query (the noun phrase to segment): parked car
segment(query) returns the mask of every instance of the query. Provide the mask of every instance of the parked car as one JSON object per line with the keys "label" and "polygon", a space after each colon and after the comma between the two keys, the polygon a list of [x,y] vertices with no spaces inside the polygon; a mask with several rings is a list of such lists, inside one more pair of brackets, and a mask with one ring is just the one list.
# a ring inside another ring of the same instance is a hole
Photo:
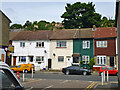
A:
{"label": "parked car", "polygon": [[111,75],[118,75],[118,70],[115,70],[113,67],[109,66],[101,66],[100,68],[99,75],[101,75],[101,74],[104,70],[106,75],[107,73],[108,70],[108,74]]}
{"label": "parked car", "polygon": [[91,74],[91,70],[85,69],[83,69],[78,66],[69,66],[71,67],[62,68],[62,72],[67,75],[72,74],[83,74],[84,75]]}
{"label": "parked car", "polygon": [[24,88],[17,78],[15,74],[14,76],[14,73],[13,73],[8,65],[1,61],[0,62],[0,90],[24,90]]}
{"label": "parked car", "polygon": [[34,64],[22,64],[17,66],[11,67],[11,70],[14,72],[18,71],[21,72],[24,70],[25,73],[30,72],[32,71],[32,67],[34,72],[35,70]]}

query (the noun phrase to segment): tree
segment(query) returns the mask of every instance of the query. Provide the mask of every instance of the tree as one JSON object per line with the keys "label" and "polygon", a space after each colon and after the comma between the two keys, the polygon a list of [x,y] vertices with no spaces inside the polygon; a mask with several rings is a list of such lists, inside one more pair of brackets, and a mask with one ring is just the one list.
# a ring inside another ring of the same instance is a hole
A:
{"label": "tree", "polygon": [[14,24],[10,26],[10,29],[22,29],[23,28],[21,24]]}
{"label": "tree", "polygon": [[84,28],[90,28],[94,25],[98,26],[96,27],[100,26],[101,16],[100,14],[96,13],[95,12],[95,5],[91,2],[87,4],[85,3],[77,2],[75,3],[71,5],[72,4],[67,4],[66,8],[65,6],[66,12],[63,13],[65,14],[61,14],[63,15],[60,17],[65,19],[62,21],[64,26],[66,29],[81,28],[81,27]]}
{"label": "tree", "polygon": [[95,59],[93,58],[91,58],[89,64],[89,65],[92,69],[94,64],[95,66]]}

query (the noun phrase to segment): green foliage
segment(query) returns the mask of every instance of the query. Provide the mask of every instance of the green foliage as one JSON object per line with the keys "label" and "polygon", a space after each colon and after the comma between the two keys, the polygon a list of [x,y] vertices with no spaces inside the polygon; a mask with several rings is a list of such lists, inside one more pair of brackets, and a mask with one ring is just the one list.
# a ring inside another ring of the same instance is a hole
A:
{"label": "green foliage", "polygon": [[83,61],[80,61],[80,64],[83,64]]}
{"label": "green foliage", "polygon": [[78,28],[83,27],[81,28],[86,28],[90,27],[90,28],[94,25],[98,26],[96,27],[100,26],[101,16],[100,14],[96,13],[95,12],[95,5],[91,2],[87,4],[85,3],[77,2],[75,3],[71,5],[72,4],[67,4],[66,8],[65,6],[66,12],[60,17],[63,18],[64,18],[63,23],[64,27],[68,29]]}
{"label": "green foliage", "polygon": [[95,59],[93,58],[91,58],[89,64],[90,67],[94,67],[92,66],[95,65]]}
{"label": "green foliage", "polygon": [[10,29],[22,29],[23,28],[21,24],[14,24],[10,26]]}

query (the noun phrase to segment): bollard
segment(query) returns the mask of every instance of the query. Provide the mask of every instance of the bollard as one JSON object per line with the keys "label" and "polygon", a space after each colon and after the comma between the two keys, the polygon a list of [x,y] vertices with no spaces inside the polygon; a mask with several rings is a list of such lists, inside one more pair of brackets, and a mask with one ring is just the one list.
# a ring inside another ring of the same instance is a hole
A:
{"label": "bollard", "polygon": [[104,77],[103,75],[104,79],[104,83],[105,81],[105,70],[104,73]]}
{"label": "bollard", "polygon": [[19,72],[18,70],[16,74],[16,75],[18,79],[20,79]]}
{"label": "bollard", "polygon": [[102,86],[103,84],[103,72],[101,72],[101,76],[102,80],[101,79],[102,82]]}
{"label": "bollard", "polygon": [[32,70],[32,76],[31,76],[33,79],[33,67]]}
{"label": "bollard", "polygon": [[24,69],[23,71],[23,83],[24,81]]}
{"label": "bollard", "polygon": [[107,70],[107,82],[109,82],[109,74]]}

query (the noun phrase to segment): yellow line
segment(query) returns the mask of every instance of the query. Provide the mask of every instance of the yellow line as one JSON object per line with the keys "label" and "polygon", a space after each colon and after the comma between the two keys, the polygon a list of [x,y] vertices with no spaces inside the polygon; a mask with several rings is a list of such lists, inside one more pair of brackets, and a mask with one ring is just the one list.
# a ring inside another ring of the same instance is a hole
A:
{"label": "yellow line", "polygon": [[92,85],[94,84],[94,82],[92,83],[88,86],[85,88],[88,88]]}
{"label": "yellow line", "polygon": [[89,87],[91,88],[97,83],[94,83],[94,84]]}
{"label": "yellow line", "polygon": [[27,82],[21,84],[28,84],[34,82],[36,82],[41,80],[43,79],[38,79],[40,80],[34,80]]}

